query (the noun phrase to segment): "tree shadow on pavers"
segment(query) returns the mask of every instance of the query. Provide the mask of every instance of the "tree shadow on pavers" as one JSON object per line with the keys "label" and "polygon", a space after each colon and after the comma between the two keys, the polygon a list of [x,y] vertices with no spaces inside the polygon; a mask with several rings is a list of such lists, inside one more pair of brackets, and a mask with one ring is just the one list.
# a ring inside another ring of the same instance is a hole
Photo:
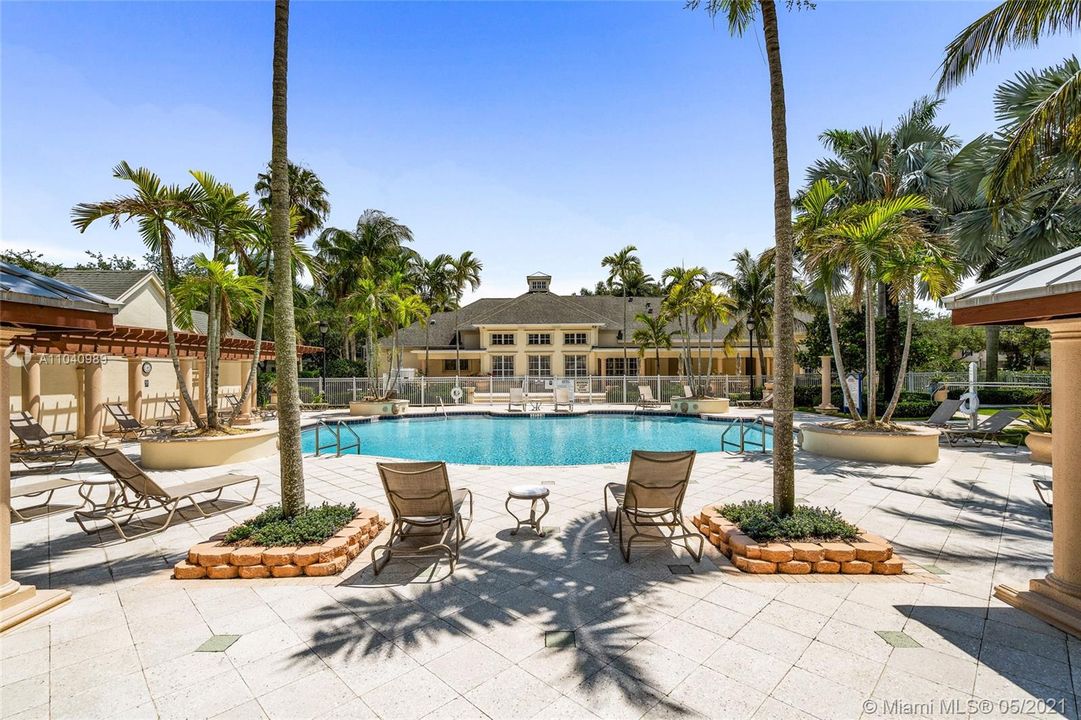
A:
{"label": "tree shadow on pavers", "polygon": [[[475,639],[528,670],[525,658],[548,647],[547,653],[569,653],[563,676],[586,697],[597,682],[643,713],[660,703],[668,703],[662,691],[649,688],[650,671],[639,659],[624,654],[676,617],[632,599],[648,589],[694,581],[693,576],[675,575],[668,565],[694,566],[693,572],[721,572],[707,559],[697,566],[683,550],[653,549],[638,544],[631,563],[626,563],[611,538],[607,522],[599,512],[572,519],[540,539],[526,528],[513,537],[504,529],[491,536],[466,538],[453,574],[442,559],[425,565],[415,560],[393,560],[375,577],[370,562],[329,591],[336,602],[316,611],[312,619],[328,623],[326,630],[316,630],[309,642],[314,650],[342,667],[394,653],[388,644],[424,663]],[[343,632],[339,619],[343,605],[365,622],[363,632]],[[680,715],[684,708],[673,704],[669,711]]]}
{"label": "tree shadow on pavers", "polygon": [[[980,667],[973,693],[976,697],[998,703],[1025,697],[1048,702],[1048,713],[1076,717],[1077,708],[1065,633],[1018,609],[1010,607],[927,605],[895,605],[896,610],[909,616],[904,632],[922,646],[941,653],[978,660]],[[1022,715],[1027,713],[1020,705],[996,705],[992,712],[983,714]],[[910,648],[898,647],[893,650],[891,660],[906,652]],[[1032,708],[1031,713],[1042,712]]]}

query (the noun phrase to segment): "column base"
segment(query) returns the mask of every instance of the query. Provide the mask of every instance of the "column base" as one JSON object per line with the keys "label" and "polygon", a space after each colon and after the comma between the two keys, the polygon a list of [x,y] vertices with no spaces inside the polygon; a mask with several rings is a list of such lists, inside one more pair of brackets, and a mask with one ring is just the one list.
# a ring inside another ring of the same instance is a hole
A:
{"label": "column base", "polygon": [[236,417],[231,424],[235,426],[246,426],[251,425],[255,423],[255,417],[249,414],[241,414]]}
{"label": "column base", "polygon": [[46,590],[38,591],[33,585],[21,585],[13,592],[4,595],[0,600],[0,632],[4,632],[16,626],[65,603],[72,597],[69,590]]}
{"label": "column base", "polygon": [[823,405],[818,405],[814,406],[815,410],[824,412],[827,411],[836,411],[839,409],[831,404],[825,404]]}
{"label": "column base", "polygon": [[1004,585],[995,586],[994,596],[1007,604],[1024,611],[1076,637],[1081,638],[1081,597],[1068,594],[1057,589],[1045,579],[1032,579],[1029,584],[1029,590],[1020,590]]}

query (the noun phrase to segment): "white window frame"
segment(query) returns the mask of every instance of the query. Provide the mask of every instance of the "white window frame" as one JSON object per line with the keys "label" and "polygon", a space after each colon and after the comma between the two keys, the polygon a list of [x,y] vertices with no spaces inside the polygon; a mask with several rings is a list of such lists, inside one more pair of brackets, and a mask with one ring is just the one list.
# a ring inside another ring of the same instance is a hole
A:
{"label": "white window frame", "polygon": [[[587,377],[589,373],[588,370],[588,356],[584,354],[569,354],[564,356],[564,377]],[[573,361],[574,367],[569,366]]]}
{"label": "white window frame", "polygon": [[[528,355],[527,362],[528,375],[532,377],[552,377],[551,359],[551,355]],[[546,368],[540,367],[546,364]]]}
{"label": "white window frame", "polygon": [[[493,355],[491,358],[491,373],[493,377],[510,377],[514,376],[515,362],[515,355]],[[509,368],[505,366],[509,363]]]}
{"label": "white window frame", "polygon": [[490,336],[490,345],[495,346],[513,346],[516,344],[515,339],[515,333],[492,333]]}
{"label": "white window frame", "polygon": [[[527,333],[527,345],[532,346],[549,346],[552,344],[551,337],[551,333]],[[541,342],[540,340],[545,337],[547,341]]]}
{"label": "white window frame", "polygon": [[589,344],[589,335],[585,332],[564,332],[564,345],[570,345],[583,346]]}
{"label": "white window frame", "polygon": [[[621,376],[625,374],[614,370],[618,366],[622,366],[623,362],[623,357],[610,357],[605,359],[605,369],[606,375]],[[627,376],[638,376],[640,369],[639,359],[636,357],[627,357],[628,367],[633,368],[633,372],[626,373]]]}

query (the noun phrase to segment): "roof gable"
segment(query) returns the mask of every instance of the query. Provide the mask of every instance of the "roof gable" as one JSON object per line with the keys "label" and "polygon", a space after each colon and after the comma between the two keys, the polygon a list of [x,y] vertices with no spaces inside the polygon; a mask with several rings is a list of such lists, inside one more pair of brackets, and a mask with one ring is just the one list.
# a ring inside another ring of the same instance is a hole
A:
{"label": "roof gable", "polygon": [[63,269],[57,274],[56,278],[61,281],[84,289],[90,292],[113,300],[122,301],[126,295],[139,285],[151,281],[147,278],[156,279],[156,274],[149,270],[131,270]]}

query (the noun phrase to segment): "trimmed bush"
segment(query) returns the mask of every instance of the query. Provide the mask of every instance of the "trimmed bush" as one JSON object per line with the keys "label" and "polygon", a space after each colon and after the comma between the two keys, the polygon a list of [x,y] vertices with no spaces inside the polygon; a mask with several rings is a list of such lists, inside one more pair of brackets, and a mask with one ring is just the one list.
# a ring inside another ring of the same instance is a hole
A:
{"label": "trimmed bush", "polygon": [[813,541],[846,540],[858,537],[859,529],[845,521],[836,509],[806,506],[797,506],[793,515],[782,518],[775,512],[772,503],[763,501],[746,501],[738,504],[726,504],[717,508],[721,515],[738,526],[744,533],[759,543],[774,541]]}
{"label": "trimmed bush", "polygon": [[289,546],[321,543],[333,536],[357,515],[356,504],[323,504],[319,506],[310,506],[288,519],[284,515],[280,505],[271,506],[248,522],[233,527],[226,534],[224,540],[225,544],[237,544],[269,546]]}

